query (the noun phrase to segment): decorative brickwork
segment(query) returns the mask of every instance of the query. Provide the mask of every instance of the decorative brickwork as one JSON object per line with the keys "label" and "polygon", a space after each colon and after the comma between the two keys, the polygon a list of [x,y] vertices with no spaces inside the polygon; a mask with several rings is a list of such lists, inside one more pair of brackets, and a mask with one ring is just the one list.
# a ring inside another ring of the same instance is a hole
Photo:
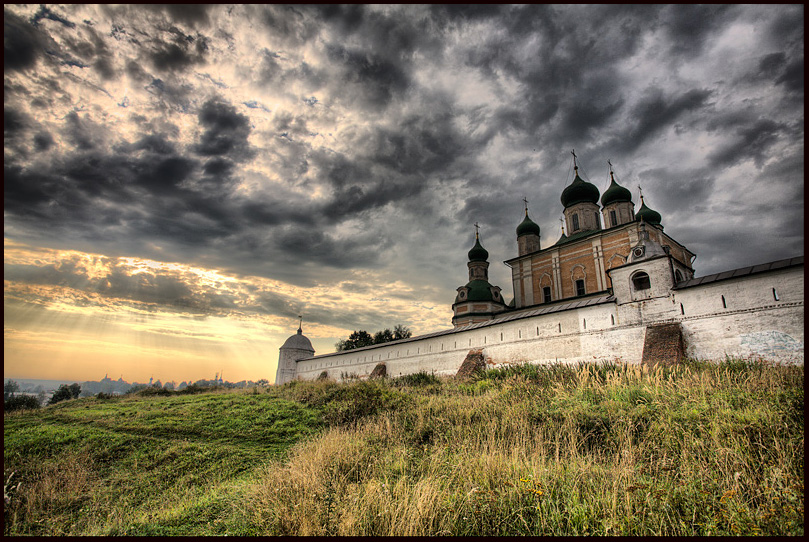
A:
{"label": "decorative brickwork", "polygon": [[642,363],[653,366],[661,363],[665,365],[675,364],[681,361],[684,356],[684,343],[681,325],[677,323],[654,325],[646,327],[644,345],[642,356]]}

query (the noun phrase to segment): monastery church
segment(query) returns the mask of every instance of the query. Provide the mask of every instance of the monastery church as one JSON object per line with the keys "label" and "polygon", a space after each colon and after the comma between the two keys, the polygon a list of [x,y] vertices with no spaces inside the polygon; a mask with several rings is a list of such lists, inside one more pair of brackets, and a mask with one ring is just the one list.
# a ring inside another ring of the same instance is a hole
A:
{"label": "monastery church", "polygon": [[602,196],[596,186],[580,178],[574,153],[574,179],[561,193],[564,216],[561,238],[542,247],[540,227],[530,219],[526,199],[524,220],[516,227],[517,256],[504,262],[511,270],[514,299],[506,304],[501,288],[488,282],[488,253],[482,245],[476,224],[475,244],[468,253],[468,283],[457,288],[453,308],[452,329],[387,343],[317,356],[301,327],[280,348],[276,385],[297,379],[365,377],[383,374],[395,376],[423,371],[440,375],[455,374],[467,358],[483,359],[488,364],[618,361],[633,363],[671,363],[686,357],[717,360],[730,356],[803,364],[803,256],[696,278],[692,264],[697,256],[664,232],[661,215],[646,205],[642,194],[637,212],[629,190],[617,183],[610,164],[610,185]]}

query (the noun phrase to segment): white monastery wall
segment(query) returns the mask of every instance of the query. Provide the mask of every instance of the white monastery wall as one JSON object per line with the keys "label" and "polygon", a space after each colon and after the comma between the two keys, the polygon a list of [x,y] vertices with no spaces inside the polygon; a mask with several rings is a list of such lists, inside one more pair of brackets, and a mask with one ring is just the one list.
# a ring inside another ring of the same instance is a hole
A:
{"label": "white monastery wall", "polygon": [[[666,295],[622,304],[611,301],[585,307],[521,318],[517,315],[508,321],[480,324],[418,338],[304,359],[297,362],[297,378],[314,380],[325,370],[330,378],[340,380],[343,375],[367,377],[378,363],[385,362],[388,376],[396,376],[424,371],[438,375],[454,375],[471,349],[481,349],[490,364],[614,361],[641,362],[646,327],[652,323],[681,322],[687,357],[720,360],[728,356],[753,357],[761,356],[766,359],[803,362],[803,267],[792,268],[713,282],[670,292]],[[665,278],[653,267],[650,272],[653,281]]]}
{"label": "white monastery wall", "polygon": [[747,357],[761,357],[767,360],[804,363],[804,291],[803,268],[799,267],[716,282],[676,291],[673,297],[678,309],[681,303],[685,314],[680,315],[686,347],[686,356],[704,359],[722,359],[726,356]]}

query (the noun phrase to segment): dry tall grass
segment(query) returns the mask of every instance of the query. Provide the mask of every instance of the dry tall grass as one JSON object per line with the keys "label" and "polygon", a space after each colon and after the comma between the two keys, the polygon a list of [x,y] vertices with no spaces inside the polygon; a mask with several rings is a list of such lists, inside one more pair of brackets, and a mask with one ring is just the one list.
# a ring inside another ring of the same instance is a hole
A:
{"label": "dry tall grass", "polygon": [[267,466],[239,504],[246,521],[262,533],[294,535],[394,535],[623,534],[664,535],[737,534],[799,534],[803,532],[803,367],[769,367],[728,361],[722,365],[693,364],[671,369],[621,365],[546,370],[533,367],[492,372],[472,384],[443,380],[439,392],[421,393],[419,386],[404,389],[414,400],[331,428],[317,438],[297,444],[286,464]]}

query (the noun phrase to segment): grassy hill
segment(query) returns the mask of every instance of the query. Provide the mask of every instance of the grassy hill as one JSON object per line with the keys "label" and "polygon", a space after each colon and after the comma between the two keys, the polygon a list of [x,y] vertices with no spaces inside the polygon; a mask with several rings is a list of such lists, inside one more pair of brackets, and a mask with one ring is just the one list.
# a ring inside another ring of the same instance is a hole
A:
{"label": "grassy hill", "polygon": [[525,366],[489,370],[466,382],[420,374],[393,379],[349,382],[296,382],[266,389],[73,400],[35,411],[4,415],[4,476],[6,483],[5,534],[48,535],[209,535],[221,534],[468,535],[691,535],[724,534],[801,535],[804,531],[804,456],[803,369],[731,360],[718,364],[696,362],[653,370],[627,365]]}

